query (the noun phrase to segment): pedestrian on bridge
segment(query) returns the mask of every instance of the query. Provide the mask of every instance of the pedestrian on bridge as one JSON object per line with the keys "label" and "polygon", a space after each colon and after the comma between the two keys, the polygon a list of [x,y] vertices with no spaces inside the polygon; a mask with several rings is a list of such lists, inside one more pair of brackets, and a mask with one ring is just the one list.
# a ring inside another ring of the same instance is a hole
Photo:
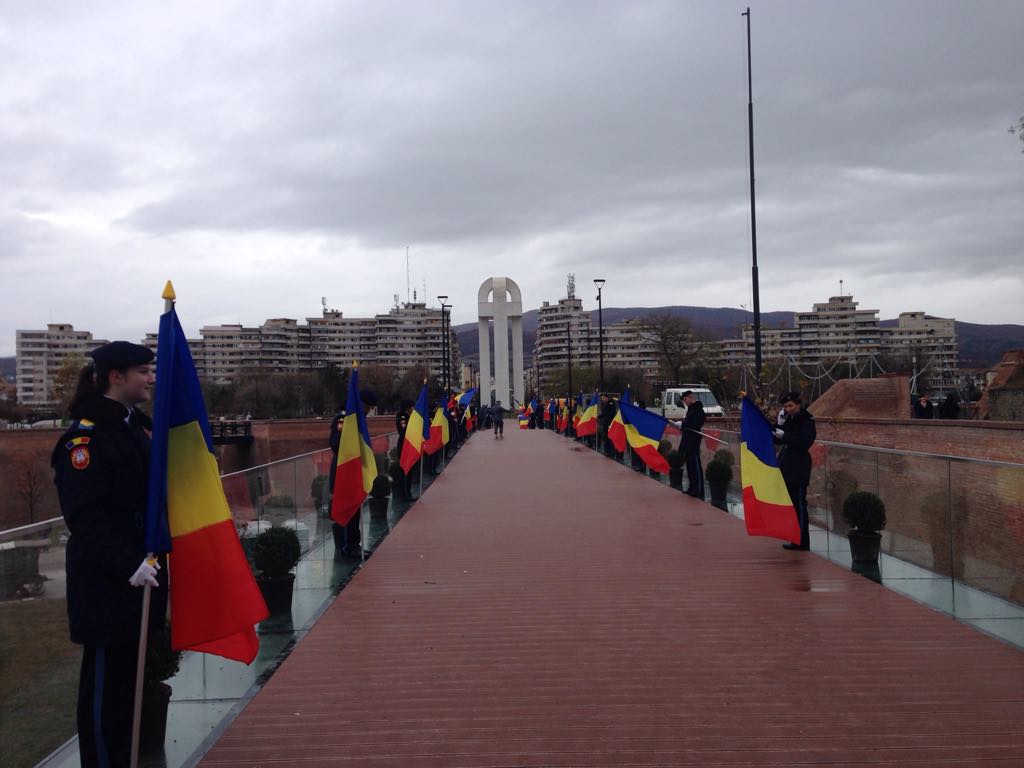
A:
{"label": "pedestrian on bridge", "polygon": [[794,391],[783,395],[779,401],[782,408],[778,416],[778,427],[774,431],[775,442],[782,446],[778,456],[778,464],[796,513],[801,532],[801,540],[799,545],[789,542],[782,544],[785,549],[809,551],[809,523],[807,503],[807,490],[810,480],[812,463],[809,451],[816,438],[816,427],[813,416],[803,408],[800,393]]}
{"label": "pedestrian on bridge", "polygon": [[682,432],[681,441],[681,446],[685,461],[688,481],[687,495],[704,500],[704,478],[700,452],[703,434],[702,433],[706,418],[702,402],[688,389],[682,395],[682,399],[687,409],[684,417],[679,425]]}
{"label": "pedestrian on bridge", "polygon": [[136,668],[145,584],[152,587],[148,619],[148,632],[163,630],[167,605],[167,581],[159,561],[147,561],[144,530],[148,490],[151,421],[135,407],[149,400],[154,380],[151,349],[121,340],[102,345],[90,353],[91,361],[82,369],[70,409],[71,425],[55,445],[51,458],[61,509],[70,533],[66,547],[67,605],[71,641],[83,646],[78,695],[77,720],[81,766],[129,766],[130,759]]}
{"label": "pedestrian on bridge", "polygon": [[503,410],[500,399],[490,409],[494,432],[495,439],[503,439]]}

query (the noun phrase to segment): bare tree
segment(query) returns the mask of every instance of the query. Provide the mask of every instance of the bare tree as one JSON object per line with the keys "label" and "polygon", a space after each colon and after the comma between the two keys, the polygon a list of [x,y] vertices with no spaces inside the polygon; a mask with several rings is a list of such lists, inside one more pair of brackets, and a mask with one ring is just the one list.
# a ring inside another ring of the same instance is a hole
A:
{"label": "bare tree", "polygon": [[57,401],[60,414],[64,415],[68,413],[73,396],[76,389],[79,375],[86,361],[83,356],[75,354],[65,358],[54,375],[51,391],[52,399]]}
{"label": "bare tree", "polygon": [[701,345],[695,341],[690,321],[685,318],[667,313],[650,314],[640,320],[640,337],[644,340],[652,343],[657,347],[661,366],[664,374],[677,383],[680,378],[680,373],[698,353]]}
{"label": "bare tree", "polygon": [[48,483],[49,479],[42,468],[39,456],[35,454],[16,455],[11,463],[15,480],[14,489],[17,496],[23,502],[28,515],[28,523],[36,522],[36,513],[40,510],[43,499],[44,485]]}
{"label": "bare tree", "polygon": [[[1016,134],[1023,144],[1024,142],[1024,115],[1009,126],[1008,132],[1012,134]],[[1020,152],[1024,153],[1024,148],[1022,148]]]}

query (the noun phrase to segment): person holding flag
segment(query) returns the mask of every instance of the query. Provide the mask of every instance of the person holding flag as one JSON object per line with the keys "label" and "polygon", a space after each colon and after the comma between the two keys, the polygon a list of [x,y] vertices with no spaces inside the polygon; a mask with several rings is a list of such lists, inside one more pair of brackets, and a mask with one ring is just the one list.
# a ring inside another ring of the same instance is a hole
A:
{"label": "person holding flag", "polygon": [[608,439],[614,447],[615,451],[621,454],[625,451],[627,440],[624,418],[620,407],[622,403],[629,405],[631,404],[630,390],[628,384],[625,390],[619,399],[610,425],[608,428]]}
{"label": "person holding flag", "polygon": [[168,596],[166,572],[158,561],[148,562],[144,527],[149,477],[150,439],[145,430],[153,425],[136,407],[149,400],[154,381],[152,350],[123,340],[102,345],[89,353],[91,361],[82,369],[70,407],[71,424],[56,443],[51,459],[61,510],[70,534],[66,547],[67,607],[71,642],[83,646],[78,692],[77,723],[82,766],[130,765],[134,692],[140,627],[143,615],[143,588],[151,586],[147,628],[152,632],[163,629]]}
{"label": "person holding flag", "polygon": [[779,402],[782,408],[777,418],[777,426],[773,433],[775,443],[782,446],[778,455],[778,465],[794,508],[800,531],[800,544],[790,542],[782,545],[786,549],[809,550],[809,521],[807,505],[807,491],[810,481],[812,463],[809,451],[816,439],[816,428],[813,416],[802,407],[802,400],[799,392],[793,391],[781,396]]}
{"label": "person holding flag", "polygon": [[[353,363],[349,384],[337,462],[335,488],[331,506],[331,519],[340,526],[348,526],[351,521],[360,517],[361,507],[369,492],[377,475],[376,460],[372,451],[368,427],[358,385],[358,367]],[[362,553],[361,543],[348,540],[342,554],[348,557],[360,557]],[[405,438],[407,443],[412,435],[407,427]]]}

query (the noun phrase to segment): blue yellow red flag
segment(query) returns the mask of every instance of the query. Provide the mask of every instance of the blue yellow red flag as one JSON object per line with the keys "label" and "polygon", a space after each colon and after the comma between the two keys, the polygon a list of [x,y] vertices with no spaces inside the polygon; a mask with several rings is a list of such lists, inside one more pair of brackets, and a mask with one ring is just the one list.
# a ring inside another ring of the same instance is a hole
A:
{"label": "blue yellow red flag", "polygon": [[441,447],[448,444],[450,436],[449,431],[449,414],[446,407],[443,403],[436,408],[432,421],[429,426],[429,439],[423,444],[423,449],[429,456],[441,449]]}
{"label": "blue yellow red flag", "polygon": [[145,536],[147,552],[169,553],[172,646],[179,650],[196,650],[251,664],[258,652],[259,642],[253,626],[269,614],[246,560],[223,489],[214,453],[205,406],[188,343],[173,308],[160,318]]}
{"label": "blue yellow red flag", "polygon": [[636,455],[640,456],[646,465],[653,471],[664,473],[670,471],[666,458],[659,453],[658,448],[669,422],[659,415],[626,402],[620,401],[619,408],[623,418],[623,424],[628,444]]}
{"label": "blue yellow red flag", "polygon": [[625,423],[621,408],[621,403],[631,404],[630,391],[628,385],[623,394],[619,399],[619,407],[616,408],[616,413],[608,430],[608,437],[617,451],[621,453],[624,451],[627,444],[627,437],[625,427]]}
{"label": "blue yellow red flag", "polygon": [[423,444],[430,438],[430,427],[428,418],[427,401],[428,388],[425,382],[407,422],[405,436],[399,462],[403,471],[408,473],[420,458],[423,451]]}
{"label": "blue yellow red flag", "polygon": [[469,407],[478,390],[478,388],[473,387],[459,394],[457,401],[459,406],[464,407]]}
{"label": "blue yellow red flag", "polygon": [[799,544],[801,536],[798,520],[777,461],[773,438],[773,427],[749,397],[744,397],[741,407],[741,435],[740,458],[744,513],[747,534],[777,538]]}
{"label": "blue yellow red flag", "polygon": [[369,432],[358,387],[358,368],[354,365],[349,380],[345,417],[342,423],[342,430],[335,476],[335,488],[332,500],[331,519],[340,525],[345,525],[358,513],[363,502],[368,494],[377,475],[376,462],[371,446]]}
{"label": "blue yellow red flag", "polygon": [[576,426],[577,436],[586,436],[595,435],[597,431],[597,415],[599,403],[599,394],[595,392],[587,406],[584,410]]}

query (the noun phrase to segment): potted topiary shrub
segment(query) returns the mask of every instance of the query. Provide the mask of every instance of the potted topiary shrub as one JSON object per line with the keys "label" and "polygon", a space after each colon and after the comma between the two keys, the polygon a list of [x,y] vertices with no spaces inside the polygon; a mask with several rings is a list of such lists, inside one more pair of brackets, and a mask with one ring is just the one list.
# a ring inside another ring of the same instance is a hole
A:
{"label": "potted topiary shrub", "polygon": [[166,625],[163,629],[149,635],[147,640],[143,682],[143,690],[139,742],[139,753],[145,755],[158,754],[164,749],[168,708],[173,689],[165,681],[173,677],[178,672],[182,653],[172,649],[170,627]]}
{"label": "potted topiary shrub", "polygon": [[371,514],[378,517],[386,516],[389,502],[389,498],[391,491],[391,480],[385,475],[378,475],[374,480],[369,495],[368,504]]}
{"label": "potted topiary shrub", "polygon": [[843,503],[843,516],[850,528],[847,535],[850,545],[853,563],[877,563],[879,557],[881,537],[880,531],[886,527],[886,511],[884,503],[877,495],[866,491],[855,491],[847,496]]}
{"label": "potted topiary shrub", "polygon": [[295,574],[291,572],[298,562],[301,554],[299,540],[295,530],[282,527],[273,527],[260,533],[256,538],[254,545],[254,564],[258,572],[256,579],[270,613],[275,614],[290,612]]}
{"label": "potted topiary shrub", "polygon": [[733,476],[732,466],[727,462],[716,457],[709,462],[705,471],[705,478],[710,489],[712,505],[723,510],[727,509],[726,501],[728,485]]}
{"label": "potted topiary shrub", "polygon": [[682,489],[682,484],[684,460],[683,454],[676,450],[670,450],[666,457],[670,468],[669,475],[669,483],[671,487]]}
{"label": "potted topiary shrub", "polygon": [[731,467],[735,466],[735,457],[729,449],[722,448],[714,452],[713,460],[721,461]]}

